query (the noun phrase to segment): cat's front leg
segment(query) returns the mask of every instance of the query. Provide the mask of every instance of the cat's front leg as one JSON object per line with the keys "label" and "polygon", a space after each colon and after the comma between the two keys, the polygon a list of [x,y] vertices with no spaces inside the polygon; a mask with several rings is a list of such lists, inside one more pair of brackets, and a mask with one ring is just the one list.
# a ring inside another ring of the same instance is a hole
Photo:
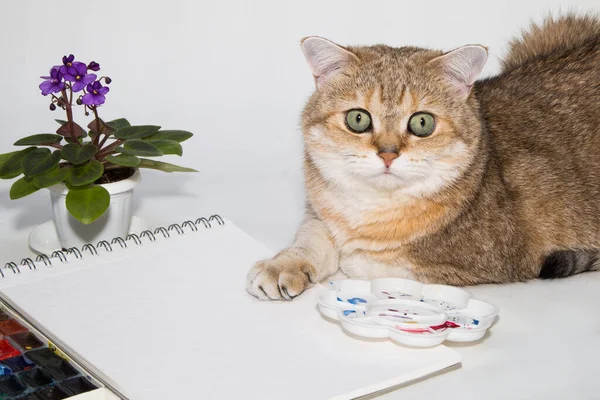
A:
{"label": "cat's front leg", "polygon": [[307,211],[307,216],[299,228],[293,245],[277,254],[274,258],[257,262],[248,273],[246,286],[247,291],[252,295],[262,300],[290,300],[302,293],[305,289],[336,272],[339,267],[339,253],[335,248],[326,226],[311,213]]}

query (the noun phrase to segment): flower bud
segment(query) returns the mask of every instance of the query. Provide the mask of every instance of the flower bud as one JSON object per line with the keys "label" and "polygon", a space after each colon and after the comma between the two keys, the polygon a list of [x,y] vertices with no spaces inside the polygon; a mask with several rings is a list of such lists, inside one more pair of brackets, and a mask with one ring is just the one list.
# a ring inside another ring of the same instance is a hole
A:
{"label": "flower bud", "polygon": [[56,105],[53,103],[51,103],[49,107],[50,110],[52,111],[56,110]]}
{"label": "flower bud", "polygon": [[110,84],[112,81],[112,79],[108,77],[105,77],[105,82],[106,84]]}
{"label": "flower bud", "polygon": [[95,71],[99,71],[100,69],[100,65],[94,61],[91,61],[87,67],[90,70]]}
{"label": "flower bud", "polygon": [[83,105],[82,100],[81,97],[77,98],[76,103],[78,105],[82,105],[82,103]]}

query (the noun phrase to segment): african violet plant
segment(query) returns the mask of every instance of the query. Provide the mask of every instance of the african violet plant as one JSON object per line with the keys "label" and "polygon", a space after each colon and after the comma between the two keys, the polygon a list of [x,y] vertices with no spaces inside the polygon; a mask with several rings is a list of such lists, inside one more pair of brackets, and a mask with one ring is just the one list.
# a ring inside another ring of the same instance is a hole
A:
{"label": "african violet plant", "polygon": [[[109,208],[110,198],[108,191],[98,184],[113,182],[127,178],[135,173],[135,168],[147,168],[170,172],[197,172],[196,170],[146,158],[172,154],[182,156],[182,147],[180,143],[190,138],[192,133],[180,130],[161,130],[161,126],[149,125],[133,126],[124,118],[106,122],[99,117],[99,109],[105,102],[111,80],[107,75],[98,78],[99,64],[93,61],[87,64],[75,60],[73,55],[63,57],[62,64],[52,67],[48,76],[40,77],[45,80],[39,85],[42,95],[51,97],[50,110],[54,111],[59,108],[66,112],[66,120],[56,119],[60,126],[56,132],[31,135],[18,140],[14,146],[28,146],[22,150],[0,155],[0,179],[10,179],[24,175],[11,186],[10,199],[19,199],[42,189],[64,182],[69,191],[66,197],[66,205],[71,215],[84,224],[91,224]],[[87,126],[87,130],[75,122],[73,116],[74,107],[83,107],[85,116],[94,116]]]}

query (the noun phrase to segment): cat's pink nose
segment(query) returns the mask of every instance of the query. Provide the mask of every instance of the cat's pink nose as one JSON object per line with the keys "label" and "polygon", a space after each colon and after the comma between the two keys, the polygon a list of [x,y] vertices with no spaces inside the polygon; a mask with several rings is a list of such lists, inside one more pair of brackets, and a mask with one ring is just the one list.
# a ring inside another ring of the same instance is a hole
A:
{"label": "cat's pink nose", "polygon": [[393,160],[399,157],[399,154],[394,152],[381,152],[377,154],[383,161],[386,168],[390,168],[393,162]]}

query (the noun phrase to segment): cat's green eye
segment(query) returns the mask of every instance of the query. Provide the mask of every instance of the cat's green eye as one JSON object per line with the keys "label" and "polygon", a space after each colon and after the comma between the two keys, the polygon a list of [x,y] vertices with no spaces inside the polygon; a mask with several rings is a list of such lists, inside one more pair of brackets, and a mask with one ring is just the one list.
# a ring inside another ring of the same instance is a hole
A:
{"label": "cat's green eye", "polygon": [[349,130],[355,133],[363,133],[371,129],[372,124],[371,117],[368,111],[361,109],[352,109],[347,112],[345,121],[347,126]]}
{"label": "cat's green eye", "polygon": [[408,122],[408,131],[413,134],[419,137],[426,137],[432,134],[435,128],[435,120],[434,116],[428,113],[422,112],[417,112],[411,116]]}

